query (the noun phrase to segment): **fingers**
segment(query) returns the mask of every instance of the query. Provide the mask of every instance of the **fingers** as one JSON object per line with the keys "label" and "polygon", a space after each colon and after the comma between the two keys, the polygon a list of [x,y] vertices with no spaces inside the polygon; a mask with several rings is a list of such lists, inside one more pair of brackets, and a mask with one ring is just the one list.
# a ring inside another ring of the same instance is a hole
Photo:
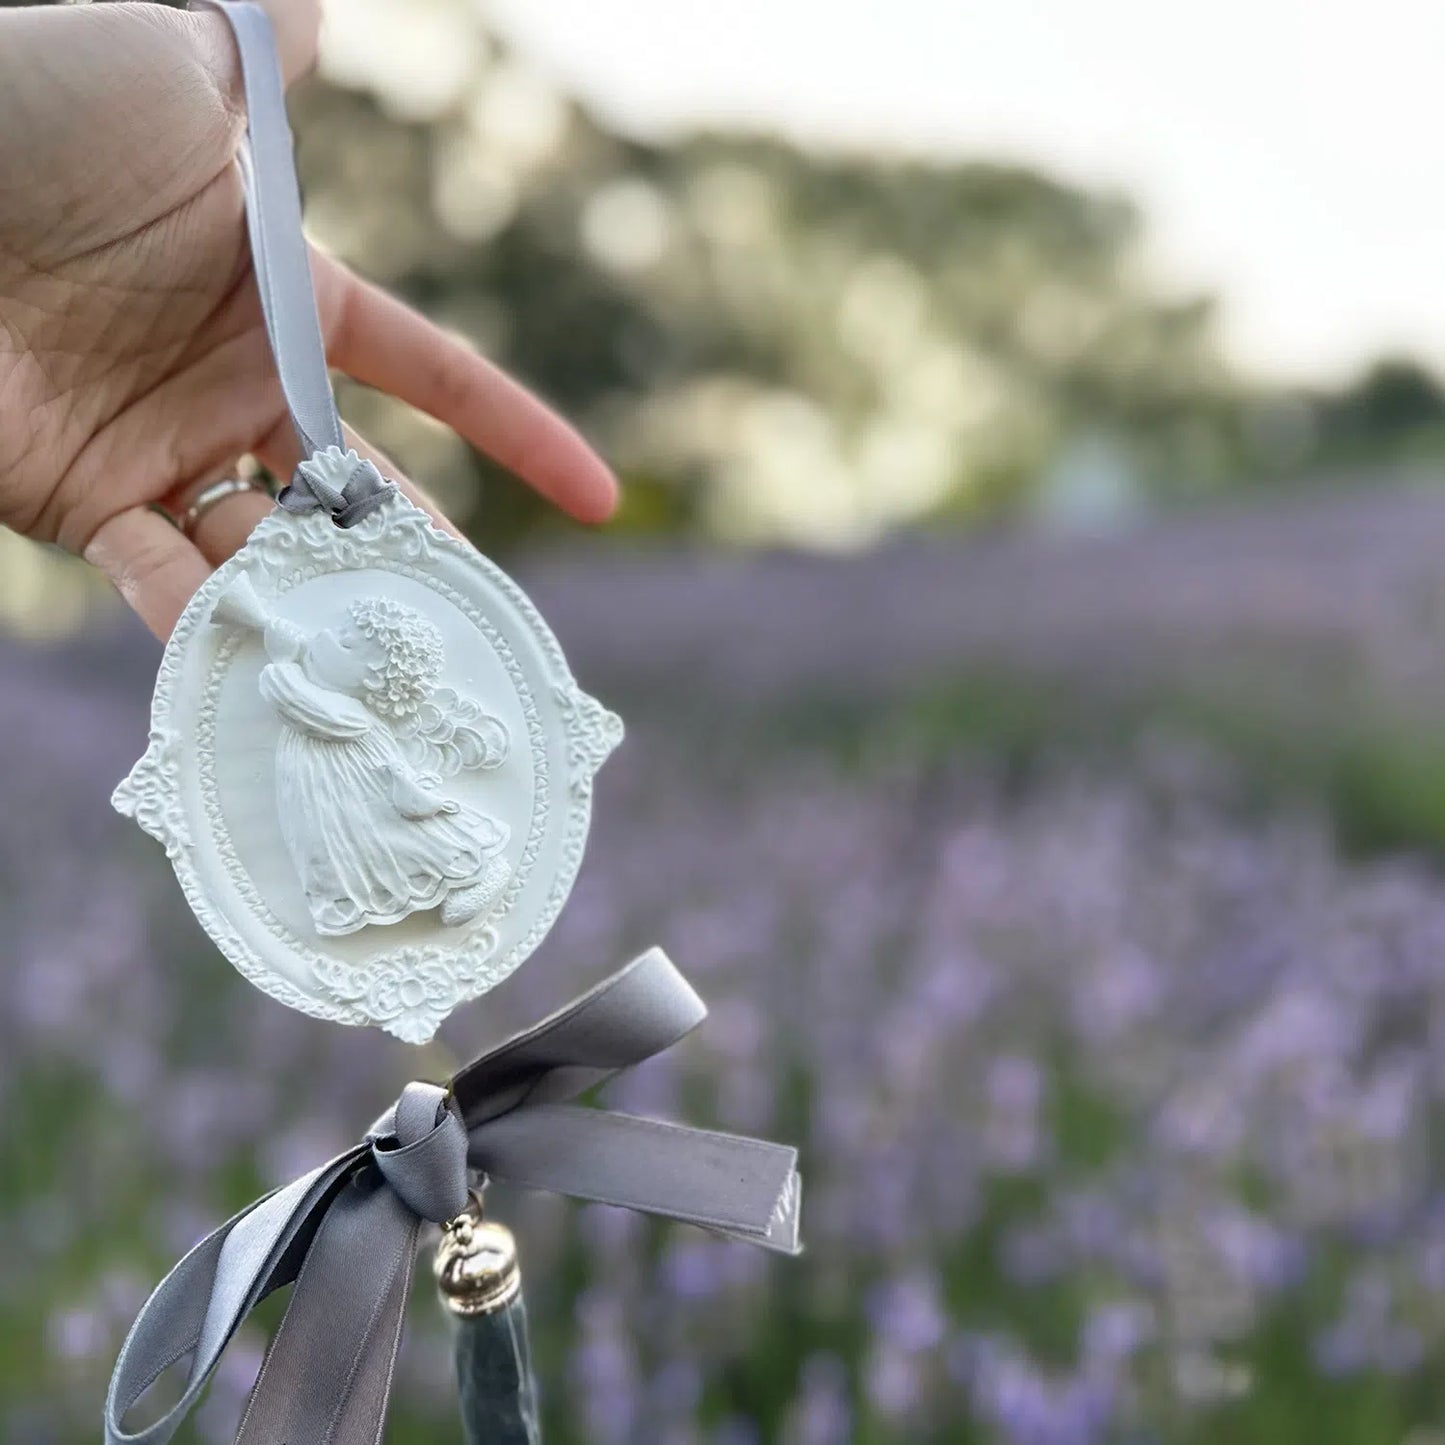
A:
{"label": "fingers", "polygon": [[355,379],[401,399],[443,422],[578,520],[591,523],[606,521],[616,507],[618,485],[607,466],[567,422],[514,380],[403,303],[361,280],[334,259],[317,253],[312,262],[330,361]]}
{"label": "fingers", "polygon": [[194,592],[204,583],[211,569],[201,552],[163,516],[141,505],[124,510],[103,523],[84,550],[85,559],[104,573],[122,596],[158,638],[165,641]]}

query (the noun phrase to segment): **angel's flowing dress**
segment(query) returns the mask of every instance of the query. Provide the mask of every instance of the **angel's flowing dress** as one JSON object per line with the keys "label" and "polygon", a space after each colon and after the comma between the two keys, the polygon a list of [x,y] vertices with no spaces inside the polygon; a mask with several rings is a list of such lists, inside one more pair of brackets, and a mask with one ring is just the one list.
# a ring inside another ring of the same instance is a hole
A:
{"label": "angel's flowing dress", "polygon": [[439,904],[447,893],[477,883],[509,839],[506,824],[440,795],[409,765],[393,732],[357,699],[313,683],[297,663],[279,662],[263,668],[259,689],[284,722],[276,757],[276,790],[282,833],[319,934],[344,935],[370,924],[389,924]]}

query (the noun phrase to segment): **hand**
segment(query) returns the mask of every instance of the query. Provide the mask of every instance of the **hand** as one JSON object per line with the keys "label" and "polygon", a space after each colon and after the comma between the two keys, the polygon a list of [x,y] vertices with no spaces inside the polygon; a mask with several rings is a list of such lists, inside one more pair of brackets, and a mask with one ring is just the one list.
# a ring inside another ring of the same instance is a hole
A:
{"label": "hand", "polygon": [[[230,496],[202,516],[191,541],[149,508],[155,502],[178,512],[201,485],[229,471],[249,451],[284,478],[299,458],[267,343],[246,241],[241,183],[233,162],[245,129],[239,62],[223,16],[139,4],[0,10],[0,522],[38,539],[58,542],[99,566],[157,635],[164,637],[210,569],[234,552],[269,505],[258,493]],[[313,252],[312,267],[328,358],[334,367],[433,414],[581,521],[604,521],[615,505],[616,483],[578,434],[525,389],[402,304],[368,285],[331,258]],[[267,0],[289,84],[314,62],[320,0]],[[390,462],[350,434],[347,441],[428,506]]]}

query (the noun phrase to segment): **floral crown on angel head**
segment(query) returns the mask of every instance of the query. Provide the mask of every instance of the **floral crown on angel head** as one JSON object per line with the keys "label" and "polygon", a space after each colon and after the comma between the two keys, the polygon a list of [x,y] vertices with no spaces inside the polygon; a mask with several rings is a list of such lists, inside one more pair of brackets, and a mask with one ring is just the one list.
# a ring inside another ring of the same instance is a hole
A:
{"label": "floral crown on angel head", "polygon": [[351,603],[348,615],[363,635],[379,644],[386,660],[364,683],[369,705],[382,716],[399,721],[413,716],[434,690],[443,665],[443,644],[438,628],[414,610],[387,598],[364,598]]}

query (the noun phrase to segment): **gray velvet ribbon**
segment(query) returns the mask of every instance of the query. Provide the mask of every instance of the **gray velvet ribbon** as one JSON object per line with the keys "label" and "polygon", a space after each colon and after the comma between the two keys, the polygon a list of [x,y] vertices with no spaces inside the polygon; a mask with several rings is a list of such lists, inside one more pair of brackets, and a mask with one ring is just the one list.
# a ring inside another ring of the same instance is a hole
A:
{"label": "gray velvet ribbon", "polygon": [[[411,1083],[360,1144],[245,1209],[195,1247],[169,1274],[141,1310],[117,1360],[106,1404],[105,1445],[160,1445],[171,1438],[204,1387],[225,1346],[260,1299],[294,1280],[294,1289],[245,1411],[236,1445],[375,1445],[380,1440],[421,1222],[443,1223],[463,1211],[472,1170],[497,1179],[677,1219],[781,1252],[797,1253],[800,1185],[793,1148],[615,1113],[568,1102],[615,1074],[669,1047],[704,1020],[704,1003],[661,951],[652,950],[557,1013],[464,1067],[447,1086]],[[190,1356],[188,1376],[179,1400],[154,1423],[127,1432],[124,1418],[165,1371]]]}
{"label": "gray velvet ribbon", "polygon": [[[269,17],[258,5],[227,0],[201,0],[225,16],[235,36],[242,67],[247,113],[247,137],[237,158],[244,185],[249,240],[265,324],[284,396],[304,459],[326,450],[344,451],[343,431],[332,391],[304,236],[292,141],[285,105],[284,84]],[[381,504],[392,487],[368,461],[356,468],[343,491],[317,486],[304,461],[278,501],[289,510],[303,512],[325,508],[339,525],[350,526]]]}

